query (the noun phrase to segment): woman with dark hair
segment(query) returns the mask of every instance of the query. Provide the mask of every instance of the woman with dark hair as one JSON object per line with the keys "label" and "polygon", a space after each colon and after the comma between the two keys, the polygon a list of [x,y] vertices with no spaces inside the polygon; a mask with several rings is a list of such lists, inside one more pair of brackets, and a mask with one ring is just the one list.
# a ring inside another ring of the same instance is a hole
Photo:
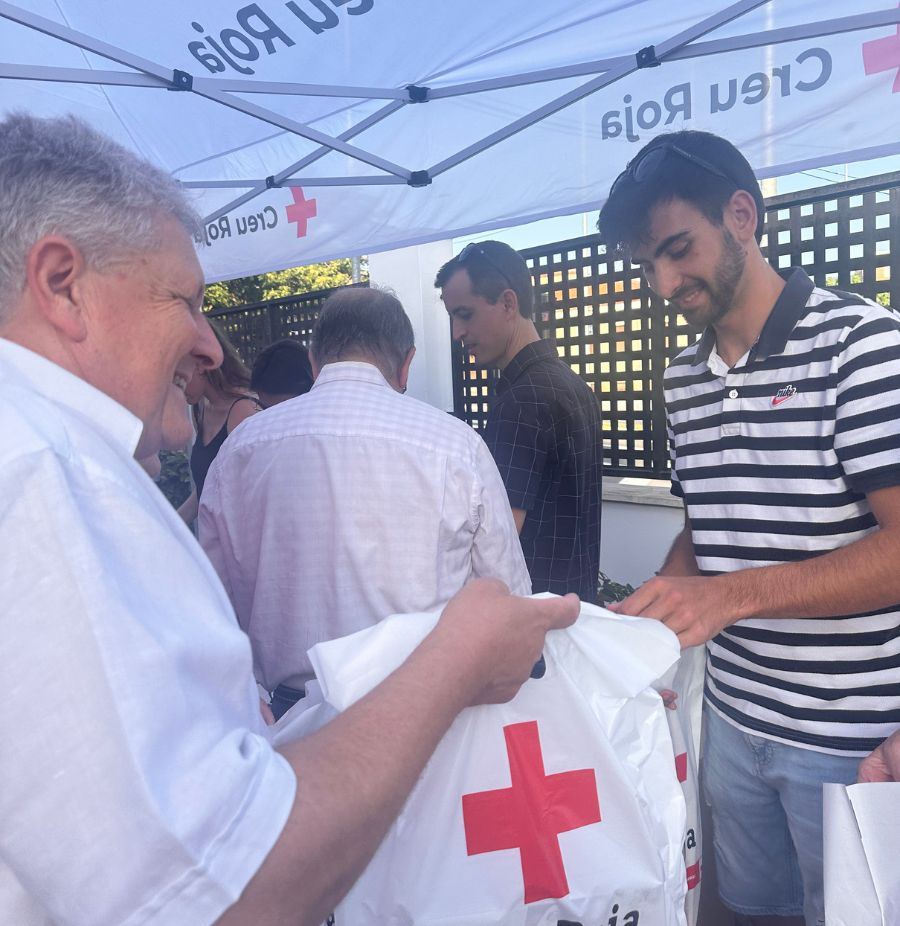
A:
{"label": "woman with dark hair", "polygon": [[260,352],[253,365],[251,376],[251,387],[258,397],[261,408],[265,409],[308,392],[311,388],[314,380],[306,346],[287,337],[270,344]]}
{"label": "woman with dark hair", "polygon": [[228,435],[246,418],[260,410],[257,398],[250,390],[250,372],[234,347],[211,319],[210,324],[223,351],[224,359],[219,368],[195,373],[185,390],[187,401],[193,405],[197,434],[190,458],[191,471],[198,499],[202,491],[208,469]]}

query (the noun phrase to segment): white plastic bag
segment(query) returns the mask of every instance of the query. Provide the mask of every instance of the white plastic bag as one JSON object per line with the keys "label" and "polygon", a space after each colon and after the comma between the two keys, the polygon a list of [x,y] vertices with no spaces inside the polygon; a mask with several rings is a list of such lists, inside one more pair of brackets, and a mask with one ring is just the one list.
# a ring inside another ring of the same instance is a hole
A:
{"label": "white plastic bag", "polygon": [[825,902],[827,926],[898,926],[900,921],[900,790],[900,782],[849,785],[824,784],[824,828]]}
{"label": "white plastic bag", "polygon": [[278,747],[310,735],[325,725],[338,714],[335,708],[324,700],[319,683],[314,679],[305,685],[305,697],[292,706],[272,725],[266,728],[271,744]]}
{"label": "white plastic bag", "polygon": [[[336,926],[376,924],[537,926],[562,922],[622,926],[683,926],[686,881],[682,850],[686,808],[674,766],[672,745],[662,702],[650,685],[680,654],[675,636],[657,622],[619,616],[585,604],[576,626],[547,635],[545,677],[528,681],[512,703],[471,708],[462,713],[445,736],[379,851],[333,916]],[[315,647],[310,653],[327,703],[344,710],[398,666],[434,625],[438,614],[399,615],[355,635]]]}
{"label": "white plastic bag", "polygon": [[706,646],[701,645],[683,650],[678,661],[658,680],[656,687],[660,690],[666,689],[675,695],[674,704],[666,713],[675,755],[676,772],[685,798],[687,819],[683,847],[687,883],[686,918],[689,926],[695,926],[699,916],[702,848],[701,811],[698,779],[703,691],[706,660]]}

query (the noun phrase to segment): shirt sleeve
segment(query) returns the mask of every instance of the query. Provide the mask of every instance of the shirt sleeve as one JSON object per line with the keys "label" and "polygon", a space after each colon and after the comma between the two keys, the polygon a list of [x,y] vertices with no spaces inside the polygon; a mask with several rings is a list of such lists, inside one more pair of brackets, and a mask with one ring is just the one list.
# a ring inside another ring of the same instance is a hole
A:
{"label": "shirt sleeve", "polygon": [[477,436],[475,459],[475,479],[473,485],[473,520],[476,525],[472,552],[473,574],[479,577],[489,577],[501,579],[515,595],[531,595],[531,583],[509,502],[498,470],[485,443]]}
{"label": "shirt sleeve", "polygon": [[197,526],[199,542],[222,583],[235,610],[239,610],[235,602],[234,579],[232,575],[232,569],[235,559],[230,537],[225,522],[221,473],[221,451],[208,471],[203,493],[199,501]]}
{"label": "shirt sleeve", "polygon": [[0,766],[0,858],[30,901],[59,924],[90,923],[94,926],[200,926],[214,922],[237,898],[276,842],[294,801],[295,779],[289,764],[270,747],[260,720],[247,640],[235,625],[224,594],[177,515],[155,506],[155,487],[138,473],[127,485],[93,472],[93,461],[64,460],[48,449],[4,461],[0,509],[4,554],[0,559],[0,590],[4,627],[0,713],[3,746]]}
{"label": "shirt sleeve", "polygon": [[484,436],[506,489],[511,507],[527,511],[532,509],[535,503],[553,439],[553,432],[545,420],[544,407],[535,401],[523,401],[513,395],[505,396],[489,416]]}
{"label": "shirt sleeve", "polygon": [[835,449],[852,489],[864,494],[875,490],[900,484],[900,430],[897,426],[897,411],[900,406],[900,320],[874,309],[866,314],[847,332],[838,361],[835,408]]}
{"label": "shirt sleeve", "polygon": [[683,498],[683,492],[678,475],[676,465],[676,452],[674,432],[667,415],[666,422],[667,440],[671,465],[670,478],[670,491],[672,495],[679,498]]}

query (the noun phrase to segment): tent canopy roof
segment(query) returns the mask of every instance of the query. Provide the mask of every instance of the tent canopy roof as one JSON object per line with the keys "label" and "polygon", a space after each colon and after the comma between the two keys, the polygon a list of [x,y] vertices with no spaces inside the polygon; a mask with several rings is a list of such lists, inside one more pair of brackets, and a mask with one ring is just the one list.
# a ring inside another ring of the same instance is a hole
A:
{"label": "tent canopy roof", "polygon": [[454,4],[411,0],[195,0],[136,5],[89,0],[33,0],[17,6],[0,1],[0,61],[5,110],[22,108],[44,115],[73,112],[168,171],[189,187],[208,223],[201,259],[210,279],[233,277],[354,253],[366,253],[598,207],[623,164],[655,133],[697,127],[727,136],[745,152],[760,177],[900,151],[900,9],[886,0],[860,0],[852,17],[834,0],[741,0],[726,7],[698,0],[617,0],[555,0],[550,4],[523,4],[516,0],[454,0]]}

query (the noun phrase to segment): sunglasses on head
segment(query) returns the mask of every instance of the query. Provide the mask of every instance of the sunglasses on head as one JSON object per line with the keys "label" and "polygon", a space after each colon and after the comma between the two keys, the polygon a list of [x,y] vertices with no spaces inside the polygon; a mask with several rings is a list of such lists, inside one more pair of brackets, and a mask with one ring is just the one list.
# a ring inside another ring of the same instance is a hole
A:
{"label": "sunglasses on head", "polygon": [[509,277],[486,252],[483,246],[475,241],[465,246],[457,257],[458,264],[462,266],[475,255],[479,256],[483,261],[503,279],[509,289],[516,290]]}
{"label": "sunglasses on head", "polygon": [[669,153],[677,155],[696,166],[739,187],[737,181],[725,171],[705,159],[686,150],[673,143],[666,142],[648,149],[637,155],[619,175],[610,188],[609,198],[612,198],[625,180],[629,179],[636,184],[642,183],[656,176]]}

